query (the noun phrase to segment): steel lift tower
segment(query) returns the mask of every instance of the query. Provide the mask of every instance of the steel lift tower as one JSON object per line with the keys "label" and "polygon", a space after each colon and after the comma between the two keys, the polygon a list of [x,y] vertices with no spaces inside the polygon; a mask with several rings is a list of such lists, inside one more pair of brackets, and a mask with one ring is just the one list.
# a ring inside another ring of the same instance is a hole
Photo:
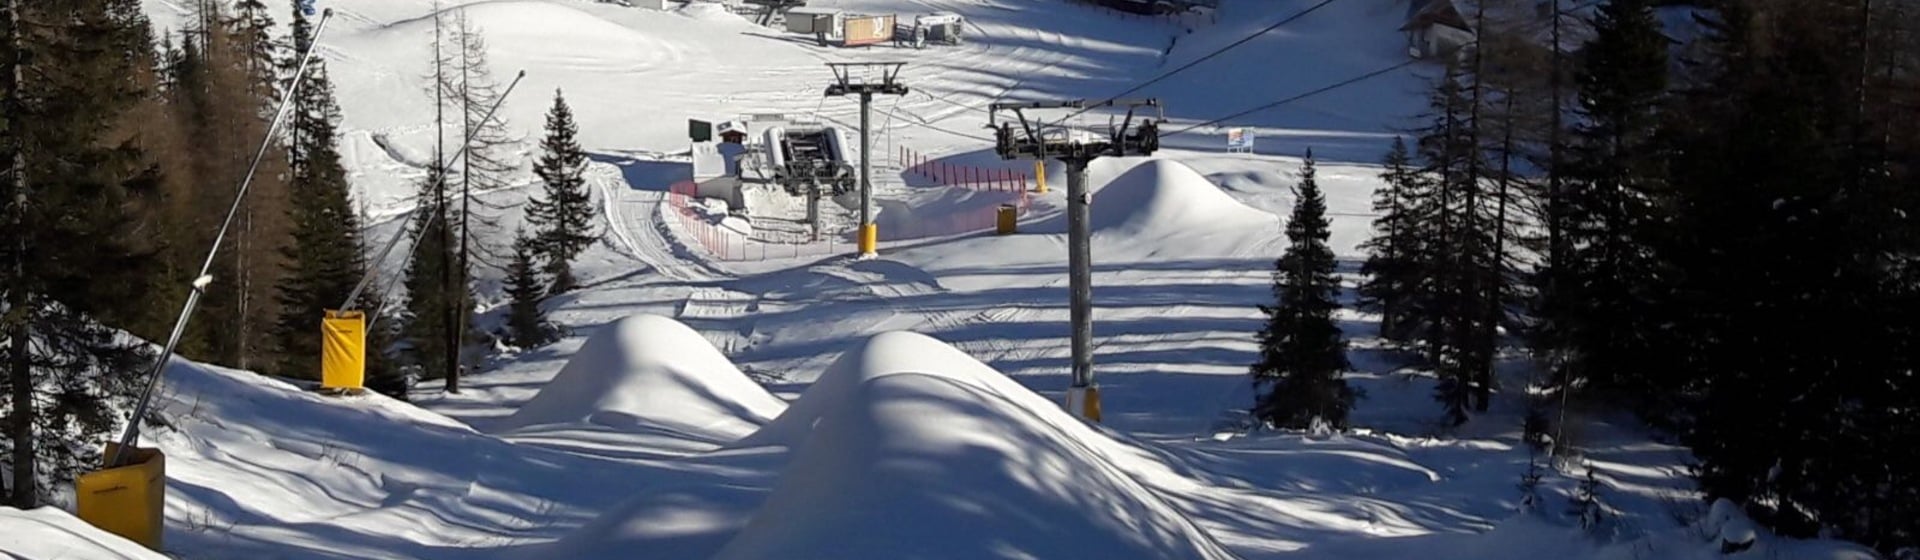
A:
{"label": "steel lift tower", "polygon": [[[1149,156],[1160,148],[1159,127],[1166,120],[1158,99],[1115,100],[1089,103],[1084,100],[1018,103],[998,103],[991,106],[989,127],[995,130],[996,152],[1004,159],[1058,159],[1067,165],[1068,187],[1070,318],[1072,325],[1072,381],[1066,405],[1070,412],[1090,421],[1100,422],[1100,395],[1092,373],[1091,259],[1090,250],[1090,197],[1087,172],[1090,162],[1100,157]],[[1075,115],[1099,107],[1123,107],[1127,110],[1122,120],[1095,127],[1069,127],[1061,123],[1048,124],[1028,119],[1026,109],[1077,109]],[[1002,112],[1011,112],[1012,120],[1002,120]],[[1149,110],[1153,115],[1136,115]]]}
{"label": "steel lift tower", "polygon": [[[871,256],[877,254],[878,227],[872,222],[872,187],[871,183],[872,137],[870,128],[872,99],[875,94],[906,95],[910,90],[903,84],[899,83],[898,76],[905,62],[882,62],[878,63],[827,63],[837,80],[826,89],[825,95],[832,98],[858,94],[861,105],[860,129],[861,137],[859,182],[861,199],[859,250],[861,256]],[[865,79],[877,71],[879,78],[877,82]],[[855,74],[856,69],[861,69],[860,75]]]}

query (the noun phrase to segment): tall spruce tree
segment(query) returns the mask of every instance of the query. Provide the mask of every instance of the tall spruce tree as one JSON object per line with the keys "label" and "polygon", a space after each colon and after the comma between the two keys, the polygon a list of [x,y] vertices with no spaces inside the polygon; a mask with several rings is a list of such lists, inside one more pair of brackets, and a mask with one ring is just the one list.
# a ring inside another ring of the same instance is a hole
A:
{"label": "tall spruce tree", "polygon": [[1462,67],[1451,65],[1429,95],[1429,125],[1418,131],[1421,174],[1429,178],[1433,194],[1414,205],[1416,233],[1431,250],[1417,252],[1410,260],[1412,284],[1417,287],[1409,304],[1408,327],[1419,335],[1426,362],[1439,378],[1434,397],[1442,403],[1445,421],[1450,425],[1464,424],[1473,405],[1474,385],[1484,362],[1481,321],[1484,317],[1482,275],[1475,269],[1491,242],[1482,229],[1482,168],[1478,143],[1478,97],[1468,95]]}
{"label": "tall spruce tree", "polygon": [[1385,169],[1381,176],[1386,188],[1376,190],[1372,206],[1377,216],[1373,223],[1374,233],[1362,246],[1369,254],[1360,271],[1366,279],[1358,290],[1365,305],[1380,310],[1380,332],[1386,339],[1401,341],[1409,340],[1409,313],[1421,287],[1417,265],[1425,241],[1418,235],[1422,224],[1416,210],[1430,195],[1425,178],[1415,171],[1404,140],[1397,135],[1384,161]]}
{"label": "tall spruce tree", "polygon": [[556,90],[554,105],[547,115],[546,135],[542,143],[542,155],[534,169],[543,182],[543,196],[529,201],[526,218],[537,227],[536,246],[553,281],[552,292],[558,293],[570,290],[577,284],[570,269],[572,261],[596,239],[594,207],[583,177],[588,158],[576,139],[578,127],[561,91]]}
{"label": "tall spruce tree", "polygon": [[[151,191],[158,177],[131,140],[113,139],[112,128],[141,97],[135,64],[143,58],[114,47],[144,20],[117,17],[111,2],[92,0],[8,0],[0,5],[0,132],[0,206],[0,292],[5,295],[0,313],[1,417],[8,419],[0,444],[12,482],[8,504],[21,508],[37,508],[44,493],[97,461],[97,450],[73,442],[98,440],[117,425],[110,407],[125,396],[150,354],[101,324],[101,320],[126,320],[136,316],[151,256],[134,237],[131,202]],[[26,25],[22,22],[60,21],[61,25]]]}
{"label": "tall spruce tree", "polygon": [[1667,92],[1668,44],[1648,0],[1617,0],[1600,6],[1576,79],[1578,100],[1574,129],[1563,159],[1561,198],[1557,206],[1565,253],[1553,263],[1566,269],[1543,273],[1559,282],[1540,307],[1549,346],[1542,353],[1566,356],[1556,374],[1564,391],[1577,379],[1614,394],[1655,395],[1662,387],[1653,380],[1653,365],[1642,361],[1651,354],[1651,338],[1659,337],[1658,310],[1653,294],[1642,284],[1662,273],[1646,237],[1660,224],[1666,172],[1658,137],[1660,105]]}
{"label": "tall spruce tree", "polygon": [[1255,416],[1271,424],[1291,428],[1307,428],[1317,419],[1337,428],[1345,428],[1355,395],[1340,375],[1349,367],[1341,331],[1333,321],[1333,312],[1338,309],[1340,286],[1334,274],[1337,262],[1327,243],[1330,232],[1324,196],[1317,185],[1314,159],[1309,149],[1301,173],[1301,180],[1295,190],[1296,204],[1285,231],[1290,244],[1276,264],[1273,287],[1276,305],[1259,307],[1267,316],[1265,329],[1256,336],[1261,348],[1259,361],[1250,368],[1256,387],[1271,386],[1271,390],[1260,395],[1254,409]]}
{"label": "tall spruce tree", "polygon": [[513,257],[507,269],[507,293],[510,298],[509,311],[507,322],[507,339],[511,345],[524,349],[529,349],[551,342],[551,330],[540,307],[549,290],[542,280],[537,263],[538,242],[523,229],[516,232]]}
{"label": "tall spruce tree", "polygon": [[[276,332],[279,375],[318,378],[319,337],[314,333],[325,310],[338,308],[366,272],[359,218],[350,200],[350,186],[337,149],[337,127],[340,116],[324,61],[316,59],[309,64],[306,80],[295,93],[290,140],[287,147],[292,176],[289,188],[292,241],[284,253],[289,265],[288,275],[277,286],[281,311]],[[289,88],[301,54],[310,46],[312,28],[296,0],[292,17],[293,56],[289,57]],[[362,309],[370,300],[352,302]]]}

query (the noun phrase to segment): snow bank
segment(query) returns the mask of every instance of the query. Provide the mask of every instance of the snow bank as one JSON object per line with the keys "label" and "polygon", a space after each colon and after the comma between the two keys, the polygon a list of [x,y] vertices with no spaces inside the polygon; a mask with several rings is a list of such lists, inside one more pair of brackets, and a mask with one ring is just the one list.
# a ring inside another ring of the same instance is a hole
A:
{"label": "snow bank", "polygon": [[1230,196],[1197,171],[1183,163],[1154,158],[1126,167],[1133,162],[1116,160],[1098,165],[1091,172],[1097,176],[1114,176],[1094,196],[1089,224],[1096,234],[1147,240],[1212,232],[1244,233],[1248,228],[1260,228],[1274,224],[1275,216],[1246,205]]}
{"label": "snow bank", "polygon": [[731,440],[748,434],[781,413],[782,403],[750,379],[697,332],[673,319],[655,315],[635,315],[613,322],[594,333],[549,384],[500,425],[508,430],[537,425],[587,423],[616,428],[648,427],[669,429]]}
{"label": "snow bank", "polygon": [[60,509],[47,507],[26,511],[0,506],[0,556],[27,559],[50,558],[85,560],[99,560],[116,559],[163,560],[168,557],[150,551],[131,541],[96,528]]}
{"label": "snow bank", "polygon": [[[862,558],[1232,558],[1208,534],[1138,483],[1084,448],[1085,427],[1036,413],[1031,402],[1022,403],[955,375],[902,373],[869,379],[843,396],[796,455],[767,501],[745,528],[714,557],[718,560],[843,557]],[[869,347],[905,349],[898,337]]]}

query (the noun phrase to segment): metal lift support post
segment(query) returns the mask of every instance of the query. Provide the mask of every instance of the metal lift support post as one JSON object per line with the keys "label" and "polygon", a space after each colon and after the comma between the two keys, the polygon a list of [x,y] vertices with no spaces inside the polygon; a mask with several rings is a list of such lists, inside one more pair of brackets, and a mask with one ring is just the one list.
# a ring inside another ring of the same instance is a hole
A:
{"label": "metal lift support post", "polygon": [[[1114,100],[1090,104],[1082,100],[1014,103],[999,103],[991,105],[989,126],[996,132],[996,152],[1005,160],[1057,158],[1067,165],[1068,183],[1070,318],[1072,326],[1072,382],[1066,403],[1070,412],[1090,421],[1100,422],[1100,395],[1092,371],[1091,261],[1090,246],[1090,198],[1087,170],[1091,161],[1098,158],[1152,155],[1159,147],[1159,126],[1166,120],[1157,99]],[[1125,119],[1109,126],[1105,134],[1073,134],[1078,131],[1058,123],[1050,124],[1030,120],[1024,112],[1029,109],[1089,109],[1109,106],[1127,108]],[[1136,112],[1150,108],[1154,114],[1135,122]],[[1016,122],[1001,122],[1001,112],[1011,112]]]}
{"label": "metal lift support post", "polygon": [[[824,94],[829,97],[859,96],[861,107],[860,127],[861,131],[860,173],[859,178],[861,200],[859,240],[859,250],[861,257],[877,254],[878,230],[872,220],[872,202],[871,169],[872,139],[870,126],[872,97],[876,94],[906,95],[909,91],[906,85],[899,83],[898,76],[905,62],[881,62],[877,63],[826,63],[835,75],[835,83],[829,85]],[[853,75],[856,68],[877,69],[880,75],[879,82],[870,82]]]}

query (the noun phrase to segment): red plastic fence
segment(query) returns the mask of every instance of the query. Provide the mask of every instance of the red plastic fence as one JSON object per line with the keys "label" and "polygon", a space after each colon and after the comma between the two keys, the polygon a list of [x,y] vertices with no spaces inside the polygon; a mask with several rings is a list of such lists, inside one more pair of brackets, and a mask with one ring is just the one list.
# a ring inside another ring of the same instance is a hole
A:
{"label": "red plastic fence", "polygon": [[[698,197],[696,185],[689,180],[670,185],[668,199],[669,209],[687,235],[712,257],[727,261],[746,261],[833,255],[853,247],[829,236],[825,244],[771,243],[752,239],[746,235],[717,226],[692,208],[693,201]],[[922,217],[902,223],[891,223],[881,228],[881,241],[887,242],[962,234],[995,229],[997,225],[998,206],[990,206],[969,211],[932,217]],[[972,184],[983,190],[996,190],[1018,194],[1011,200],[1023,215],[1029,207],[1030,201],[1017,174],[1005,169],[998,172],[981,170],[975,172],[982,180]],[[963,172],[956,166],[955,176]]]}
{"label": "red plastic fence", "polygon": [[967,166],[936,160],[903,146],[897,153],[903,173],[927,178],[937,185],[996,192],[1019,193],[1023,195],[1034,185],[1030,171],[1020,169],[986,168]]}

